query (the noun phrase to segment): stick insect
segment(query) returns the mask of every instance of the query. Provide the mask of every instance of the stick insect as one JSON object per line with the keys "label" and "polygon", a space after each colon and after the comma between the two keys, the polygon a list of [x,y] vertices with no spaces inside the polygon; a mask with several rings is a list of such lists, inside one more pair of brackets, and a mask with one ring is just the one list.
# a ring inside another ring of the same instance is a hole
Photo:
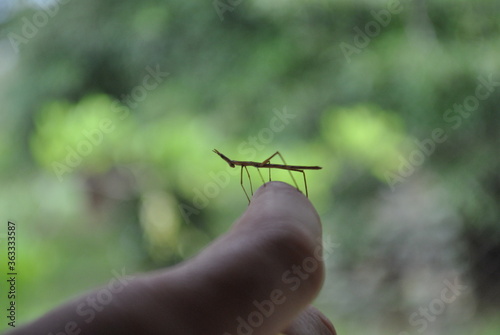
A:
{"label": "stick insect", "polygon": [[[250,166],[256,167],[263,182],[265,183],[259,168],[268,168],[269,174],[269,181],[271,181],[271,168],[279,169],[288,170],[291,177],[296,187],[299,191],[298,185],[292,173],[290,172],[294,171],[299,172],[303,174],[305,189],[306,193],[306,197],[308,197],[308,191],[306,177],[304,170],[317,170],[322,169],[322,167],[316,166],[307,166],[291,165],[287,165],[282,155],[278,151],[262,162],[244,161],[240,161],[232,160],[227,157],[218,151],[217,149],[212,150],[217,154],[233,168],[237,166],[241,166],[240,179],[240,183],[249,202],[251,201],[243,184],[243,170],[245,170],[249,180],[251,193],[253,196],[253,189],[251,179],[247,167]],[[269,162],[274,156],[279,156],[283,162],[283,164],[273,164]]]}

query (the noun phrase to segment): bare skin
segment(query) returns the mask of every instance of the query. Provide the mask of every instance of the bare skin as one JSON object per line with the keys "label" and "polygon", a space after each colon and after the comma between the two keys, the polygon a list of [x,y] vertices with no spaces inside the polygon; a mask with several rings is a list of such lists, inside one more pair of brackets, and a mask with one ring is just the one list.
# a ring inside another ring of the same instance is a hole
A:
{"label": "bare skin", "polygon": [[[55,309],[39,319],[7,333],[11,335],[41,334],[46,335],[133,335],[181,334],[212,335],[275,335],[280,333],[289,335],[336,334],[333,326],[323,314],[309,305],[319,292],[324,278],[324,268],[321,256],[321,223],[315,209],[305,196],[290,185],[279,182],[270,182],[261,187],[254,195],[248,208],[227,233],[220,237],[194,258],[171,268],[136,276],[119,292],[113,293],[111,302],[98,311],[90,322],[76,312],[79,305],[97,293],[99,289],[88,293]],[[304,260],[308,260],[308,269]]]}

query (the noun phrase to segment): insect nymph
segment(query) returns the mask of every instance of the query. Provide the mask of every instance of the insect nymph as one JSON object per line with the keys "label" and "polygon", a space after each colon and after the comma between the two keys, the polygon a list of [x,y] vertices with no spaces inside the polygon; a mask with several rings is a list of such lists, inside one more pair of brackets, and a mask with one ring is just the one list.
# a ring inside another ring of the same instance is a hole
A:
{"label": "insect nymph", "polygon": [[[243,170],[245,170],[250,182],[250,187],[252,195],[253,193],[252,185],[250,175],[247,168],[248,166],[252,166],[257,168],[262,181],[264,181],[259,169],[261,168],[265,168],[269,169],[269,180],[271,180],[271,169],[277,169],[288,170],[296,188],[299,189],[296,181],[291,172],[293,171],[302,173],[303,174],[306,196],[308,196],[308,191],[306,177],[304,170],[317,170],[322,169],[322,167],[316,166],[287,165],[279,151],[276,152],[268,158],[262,162],[244,161],[240,161],[232,160],[218,151],[217,149],[212,150],[230,165],[229,166],[233,168],[237,166],[241,166],[240,181],[242,187],[249,202],[251,201],[243,185]],[[270,163],[270,160],[277,155],[280,157],[284,164],[274,164]]]}

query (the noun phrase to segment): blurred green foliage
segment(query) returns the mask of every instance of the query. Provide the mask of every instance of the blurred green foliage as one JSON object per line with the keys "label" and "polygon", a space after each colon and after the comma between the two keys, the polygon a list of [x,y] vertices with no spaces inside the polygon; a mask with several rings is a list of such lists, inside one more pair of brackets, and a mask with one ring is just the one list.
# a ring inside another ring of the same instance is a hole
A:
{"label": "blurred green foliage", "polygon": [[[210,151],[215,148],[235,160],[263,160],[279,149],[289,164],[320,165],[325,169],[307,173],[310,198],[323,218],[325,234],[341,245],[329,259],[327,281],[317,303],[336,323],[339,333],[418,331],[407,317],[432,300],[444,279],[458,276],[473,288],[430,327],[444,327],[453,333],[498,329],[499,284],[500,220],[499,87],[493,83],[486,98],[471,102],[482,82],[500,80],[498,1],[402,1],[391,15],[392,1],[242,1],[223,12],[210,1],[86,1],[51,2],[50,10],[35,5],[18,7],[1,16],[0,65],[0,164],[2,221],[11,220],[18,224],[19,256],[19,323],[29,320],[85,289],[106,283],[112,271],[126,268],[129,273],[165,267],[189,257],[226,230],[248,205],[239,184],[239,169],[232,169]],[[287,173],[273,173],[273,179],[292,182]],[[260,184],[260,176],[251,170],[254,189]],[[443,141],[433,140],[436,129],[441,129]],[[301,175],[294,177],[303,191]],[[473,106],[458,111],[456,104]],[[391,184],[390,174],[400,176]],[[6,10],[14,2],[4,1]]]}

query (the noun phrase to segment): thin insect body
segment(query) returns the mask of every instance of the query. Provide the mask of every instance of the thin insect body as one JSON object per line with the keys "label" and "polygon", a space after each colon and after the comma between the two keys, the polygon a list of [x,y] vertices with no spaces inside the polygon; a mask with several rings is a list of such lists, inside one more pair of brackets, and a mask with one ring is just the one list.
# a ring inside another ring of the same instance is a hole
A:
{"label": "thin insect body", "polygon": [[[241,166],[240,183],[249,202],[251,201],[243,185],[243,170],[245,170],[247,175],[249,179],[251,192],[253,196],[253,189],[251,181],[250,175],[247,168],[249,166],[256,167],[263,182],[264,180],[260,171],[259,168],[269,168],[269,182],[271,179],[271,168],[279,169],[288,170],[296,188],[299,190],[297,183],[291,172],[292,171],[299,172],[303,174],[305,188],[306,192],[306,196],[308,197],[308,191],[306,177],[304,170],[319,170],[323,167],[315,166],[287,165],[282,155],[278,151],[262,162],[244,161],[231,160],[226,156],[219,152],[217,149],[212,150],[230,165],[229,166],[233,168],[237,166]],[[271,159],[277,155],[280,157],[284,164],[275,164],[269,163]]]}

